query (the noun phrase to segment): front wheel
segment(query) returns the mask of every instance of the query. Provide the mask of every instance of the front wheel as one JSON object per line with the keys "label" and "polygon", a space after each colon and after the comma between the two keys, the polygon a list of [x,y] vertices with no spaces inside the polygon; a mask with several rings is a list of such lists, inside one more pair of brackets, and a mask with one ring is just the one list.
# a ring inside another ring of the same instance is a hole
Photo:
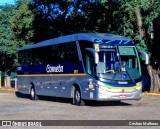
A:
{"label": "front wheel", "polygon": [[77,88],[75,88],[74,91],[73,100],[73,104],[79,106],[81,105],[81,100],[82,102],[80,90]]}
{"label": "front wheel", "polygon": [[32,86],[30,90],[30,99],[32,100],[36,100],[37,98],[36,94],[35,93],[35,88]]}

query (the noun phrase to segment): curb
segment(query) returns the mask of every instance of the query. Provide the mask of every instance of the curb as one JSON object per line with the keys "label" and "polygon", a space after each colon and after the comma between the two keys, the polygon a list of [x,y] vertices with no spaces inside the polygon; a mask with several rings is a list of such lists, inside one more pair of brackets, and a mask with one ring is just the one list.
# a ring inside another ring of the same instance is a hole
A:
{"label": "curb", "polygon": [[18,89],[12,88],[6,88],[0,87],[0,91],[11,91],[15,92],[19,90]]}
{"label": "curb", "polygon": [[143,93],[142,94],[142,95],[153,96],[160,96],[160,93],[151,93],[145,92]]}

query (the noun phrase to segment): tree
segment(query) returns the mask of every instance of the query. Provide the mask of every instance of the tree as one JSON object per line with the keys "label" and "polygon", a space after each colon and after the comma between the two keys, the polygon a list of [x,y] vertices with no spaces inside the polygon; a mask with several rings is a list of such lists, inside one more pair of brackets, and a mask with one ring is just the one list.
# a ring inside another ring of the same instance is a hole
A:
{"label": "tree", "polygon": [[32,11],[31,5],[31,1],[29,0],[17,0],[15,4],[15,6],[13,12],[14,16],[10,19],[10,24],[12,29],[14,33],[14,44],[16,47],[17,48],[21,47],[25,45],[30,44],[32,43],[32,39],[34,35],[33,24],[34,15]]}
{"label": "tree", "polygon": [[14,45],[14,34],[12,30],[9,25],[9,21],[13,15],[12,10],[13,12],[13,6],[9,5],[5,5],[7,6],[2,6],[0,9],[0,20],[1,18],[0,23],[0,56],[1,54],[0,62],[1,62],[0,66],[0,70],[3,71],[7,71],[9,72],[11,68],[12,70],[11,63],[12,63],[14,58],[15,58],[15,53],[16,49]]}
{"label": "tree", "polygon": [[[109,0],[105,2],[100,0],[97,1],[93,0],[85,0],[77,1],[69,0],[55,1],[45,0],[47,1],[39,0],[35,0],[32,4],[34,9],[34,13],[36,14],[34,22],[35,36],[35,40],[40,41],[51,38],[59,36],[73,33],[88,32],[107,32],[111,33],[112,32],[116,33],[118,27],[121,20],[115,17],[116,13],[117,12],[118,12],[119,5],[120,3]],[[38,33],[40,32],[48,32],[46,33]],[[40,24],[37,26],[35,25]]]}
{"label": "tree", "polygon": [[[19,48],[20,47],[31,43],[31,39],[33,36],[33,31],[32,26],[33,16],[34,16],[32,12],[31,11],[29,4],[30,4],[30,0],[17,0],[15,5],[5,5],[0,7],[0,56],[1,54],[0,62],[1,62],[0,66],[0,70],[6,72],[8,77],[11,73],[16,71],[16,66],[17,52]],[[11,82],[7,83],[10,84],[10,83]]]}
{"label": "tree", "polygon": [[34,16],[32,12],[31,11],[29,4],[30,4],[30,0],[17,0],[15,5],[5,5],[0,8],[0,50],[0,54],[2,58],[0,60],[2,62],[0,66],[1,70],[4,71],[8,71],[8,73],[9,75],[12,69],[15,68],[15,60],[17,55],[17,51],[19,48],[20,47],[31,43],[31,38],[33,37],[33,33],[32,24]]}

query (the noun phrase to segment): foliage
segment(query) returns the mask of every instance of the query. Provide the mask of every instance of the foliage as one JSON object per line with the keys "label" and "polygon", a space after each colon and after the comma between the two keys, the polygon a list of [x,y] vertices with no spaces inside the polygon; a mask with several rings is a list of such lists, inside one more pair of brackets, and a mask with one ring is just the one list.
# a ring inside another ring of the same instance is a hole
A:
{"label": "foliage", "polygon": [[8,69],[8,67],[11,67],[10,63],[11,63],[13,58],[15,58],[14,53],[15,55],[15,50],[16,48],[14,46],[14,42],[13,37],[14,39],[14,34],[12,30],[9,25],[9,21],[13,15],[12,10],[13,10],[13,6],[7,5],[5,6],[3,8],[3,5],[0,9],[0,20],[1,18],[0,23],[0,57],[1,55],[0,62],[1,62],[0,65],[0,70],[4,70],[3,71]]}
{"label": "foliage", "polygon": [[17,56],[17,51],[19,48],[20,47],[31,43],[31,39],[33,36],[33,31],[32,27],[33,17],[34,16],[30,8],[29,7],[30,0],[17,0],[15,5],[6,5],[1,7],[0,12],[0,54],[2,58],[0,60],[1,64],[0,65],[0,70],[3,71],[7,71],[8,75],[9,73],[10,75],[11,71],[15,70],[15,60]]}
{"label": "foliage", "polygon": [[14,41],[17,48],[18,48],[31,43],[33,41],[31,40],[34,34],[33,27],[32,22],[33,24],[34,14],[33,15],[32,11],[30,7],[30,0],[17,0],[14,8],[13,11],[14,16],[10,19],[10,24],[12,29],[14,33]]}
{"label": "foliage", "polygon": [[0,23],[0,51],[3,53],[12,54],[13,52],[13,50],[8,46],[13,46],[13,42],[14,41],[10,42],[13,38],[13,34],[14,35],[10,27],[9,26],[9,22],[8,22],[10,18],[12,15],[12,7],[10,6],[4,6],[6,7],[1,7],[0,16],[0,20],[1,18]]}
{"label": "foliage", "polygon": [[[118,13],[119,4],[121,3],[116,3],[111,0],[106,1],[98,0],[99,1],[93,0],[87,0],[75,1],[71,0],[55,1],[48,1],[36,0],[32,3],[34,10],[34,12],[36,15],[34,22],[35,28],[35,40],[39,40],[39,41],[59,36],[73,33],[84,32],[106,32],[111,33],[113,32],[118,34],[117,29],[119,30],[122,28],[119,29],[119,23],[122,19],[118,17]],[[46,33],[38,33],[40,32],[48,32]],[[35,25],[39,24],[39,26]],[[123,31],[123,26],[122,29]]]}
{"label": "foliage", "polygon": [[[159,1],[149,0],[133,0],[135,1],[127,0],[123,0],[121,1],[122,3],[118,13],[123,14],[123,22],[122,22],[125,29],[125,35],[134,39],[137,47],[138,49],[142,49],[146,51],[150,54],[151,56],[153,47],[151,47],[153,44],[151,37],[152,36],[150,36],[153,30],[153,29],[151,26],[156,18],[159,16],[160,12],[160,10]],[[139,11],[139,13],[135,12],[137,11],[136,9],[140,10]],[[141,31],[143,34],[145,35],[141,35]],[[154,58],[152,54],[151,58]]]}

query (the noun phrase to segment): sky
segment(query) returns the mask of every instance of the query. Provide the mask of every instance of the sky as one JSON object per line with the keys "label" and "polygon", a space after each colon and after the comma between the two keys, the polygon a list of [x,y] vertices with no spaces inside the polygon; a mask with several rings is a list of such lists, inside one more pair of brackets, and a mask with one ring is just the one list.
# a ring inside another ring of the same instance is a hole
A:
{"label": "sky", "polygon": [[16,0],[0,0],[0,5],[9,4],[14,4],[14,1]]}

